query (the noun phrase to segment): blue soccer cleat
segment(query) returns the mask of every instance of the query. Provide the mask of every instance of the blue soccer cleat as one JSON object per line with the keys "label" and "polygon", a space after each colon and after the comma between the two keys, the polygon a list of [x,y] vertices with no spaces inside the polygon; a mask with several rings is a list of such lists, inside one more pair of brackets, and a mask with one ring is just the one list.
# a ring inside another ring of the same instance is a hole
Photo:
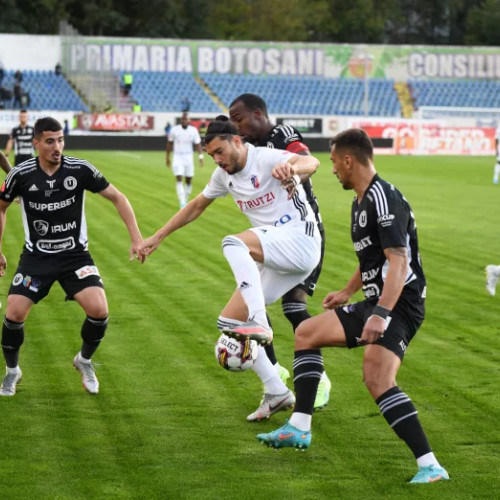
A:
{"label": "blue soccer cleat", "polygon": [[420,467],[417,473],[409,483],[429,483],[438,481],[443,480],[448,480],[449,476],[446,470],[440,466],[428,465],[430,466]]}
{"label": "blue soccer cleat", "polygon": [[309,447],[311,442],[311,431],[302,431],[290,425],[288,421],[285,425],[278,429],[269,433],[266,433],[257,435],[257,439],[262,443],[270,447],[277,448],[291,447],[305,451]]}

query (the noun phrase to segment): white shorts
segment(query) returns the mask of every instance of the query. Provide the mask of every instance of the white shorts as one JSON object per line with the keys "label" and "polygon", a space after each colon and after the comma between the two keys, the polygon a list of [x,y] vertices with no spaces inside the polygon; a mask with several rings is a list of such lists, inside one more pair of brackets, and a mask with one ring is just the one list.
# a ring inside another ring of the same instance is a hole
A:
{"label": "white shorts", "polygon": [[314,224],[305,222],[298,222],[277,226],[263,226],[251,229],[259,238],[263,249],[264,263],[258,263],[266,305],[272,304],[290,290],[305,280],[319,263],[321,255],[321,238],[315,224],[312,236],[306,233],[309,228],[309,232]]}
{"label": "white shorts", "polygon": [[194,169],[193,154],[178,154],[180,155],[173,154],[173,161],[172,165],[173,171],[174,176],[193,177],[194,175]]}

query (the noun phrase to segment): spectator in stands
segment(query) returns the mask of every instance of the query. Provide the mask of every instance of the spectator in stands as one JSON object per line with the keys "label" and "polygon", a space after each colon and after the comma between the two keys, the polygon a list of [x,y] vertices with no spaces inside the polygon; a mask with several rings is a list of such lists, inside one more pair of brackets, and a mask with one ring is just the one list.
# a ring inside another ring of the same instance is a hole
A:
{"label": "spectator in stands", "polygon": [[9,89],[4,86],[6,85],[1,85],[0,88],[0,108],[5,108],[7,103],[9,103],[12,99],[12,91]]}
{"label": "spectator in stands", "polygon": [[63,134],[65,137],[69,135],[69,124],[67,119],[64,120]]}
{"label": "spectator in stands", "polygon": [[3,65],[1,61],[0,62],[0,85],[1,85],[5,74]]}
{"label": "spectator in stands", "polygon": [[134,100],[133,103],[132,110],[134,113],[138,113],[142,111],[142,106],[137,102],[139,101]]}
{"label": "spectator in stands", "polygon": [[167,122],[165,128],[165,134],[168,136],[170,132],[171,128],[171,126],[170,122]]}
{"label": "spectator in stands", "polygon": [[15,80],[21,84],[23,79],[22,72],[19,70],[17,70],[14,75]]}
{"label": "spectator in stands", "polygon": [[133,77],[132,73],[128,72],[127,72],[123,74],[123,92],[125,96],[129,95],[132,88],[133,82]]}
{"label": "spectator in stands", "polygon": [[181,108],[182,112],[188,112],[190,109],[190,101],[188,97],[184,97],[181,102]]}
{"label": "spectator in stands", "polygon": [[22,105],[21,102],[21,98],[23,94],[23,90],[21,86],[20,82],[17,78],[14,83],[13,90],[13,108],[20,107],[21,109]]}
{"label": "spectator in stands", "polygon": [[58,62],[55,67],[55,74],[58,76],[62,74],[62,67],[60,63]]}

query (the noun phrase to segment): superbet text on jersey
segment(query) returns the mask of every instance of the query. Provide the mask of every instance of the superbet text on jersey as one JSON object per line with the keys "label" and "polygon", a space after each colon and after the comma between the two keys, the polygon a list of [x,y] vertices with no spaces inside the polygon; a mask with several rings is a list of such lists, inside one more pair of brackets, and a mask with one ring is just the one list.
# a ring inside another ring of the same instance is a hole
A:
{"label": "superbet text on jersey", "polygon": [[37,157],[25,162],[10,172],[0,189],[0,199],[10,203],[18,196],[23,214],[25,238],[24,252],[44,254],[54,254],[62,252],[75,252],[86,251],[88,247],[87,228],[84,212],[85,189],[96,193],[105,189],[109,184],[97,168],[87,161],[63,155],[60,168],[51,177],[41,169]]}

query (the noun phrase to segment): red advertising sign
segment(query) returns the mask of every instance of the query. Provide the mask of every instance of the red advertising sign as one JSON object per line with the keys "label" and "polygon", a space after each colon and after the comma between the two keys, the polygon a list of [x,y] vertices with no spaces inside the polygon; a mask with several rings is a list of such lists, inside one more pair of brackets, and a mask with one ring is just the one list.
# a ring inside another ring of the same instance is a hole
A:
{"label": "red advertising sign", "polygon": [[152,130],[154,127],[154,117],[141,113],[96,113],[92,114],[82,114],[78,115],[78,128],[83,130],[98,131],[123,131],[146,130]]}
{"label": "red advertising sign", "polygon": [[386,150],[377,150],[377,153],[398,154],[465,155],[495,155],[495,129],[491,127],[461,127],[447,126],[443,123],[405,120],[394,121],[386,120],[377,121],[373,120],[354,120],[350,125],[364,129],[371,138],[393,138],[393,148]]}

